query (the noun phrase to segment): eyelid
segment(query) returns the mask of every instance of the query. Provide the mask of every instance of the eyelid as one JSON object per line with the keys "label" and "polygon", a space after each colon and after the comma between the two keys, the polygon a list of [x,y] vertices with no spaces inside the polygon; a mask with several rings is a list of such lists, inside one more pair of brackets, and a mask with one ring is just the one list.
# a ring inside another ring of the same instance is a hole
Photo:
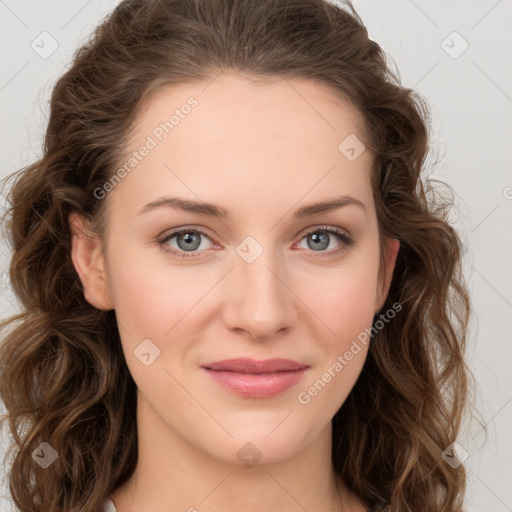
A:
{"label": "eyelid", "polygon": [[329,225],[315,225],[308,228],[301,232],[301,239],[311,233],[319,231],[334,232],[351,238],[350,232],[346,229],[335,226]]}
{"label": "eyelid", "polygon": [[197,232],[202,234],[208,238],[211,239],[210,235],[202,228],[197,227],[192,225],[186,225],[181,227],[173,228],[166,230],[156,237],[157,240],[160,241],[172,238],[174,236],[188,231],[193,232]]}

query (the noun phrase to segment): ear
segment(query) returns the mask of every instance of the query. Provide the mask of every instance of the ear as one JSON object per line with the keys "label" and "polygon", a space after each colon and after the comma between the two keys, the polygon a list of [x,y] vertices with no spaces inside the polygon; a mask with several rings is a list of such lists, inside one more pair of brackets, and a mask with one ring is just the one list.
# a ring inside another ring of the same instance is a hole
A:
{"label": "ear", "polygon": [[400,245],[400,241],[393,238],[386,238],[384,250],[384,263],[379,270],[378,283],[376,297],[375,309],[374,314],[377,314],[383,306],[387,298],[392,279],[394,269]]}
{"label": "ear", "polygon": [[72,233],[71,250],[72,262],[79,276],[83,286],[85,299],[93,306],[101,310],[110,310],[114,308],[112,299],[108,284],[102,242],[98,235],[93,234],[87,227],[83,218],[75,212],[69,215],[70,228]]}

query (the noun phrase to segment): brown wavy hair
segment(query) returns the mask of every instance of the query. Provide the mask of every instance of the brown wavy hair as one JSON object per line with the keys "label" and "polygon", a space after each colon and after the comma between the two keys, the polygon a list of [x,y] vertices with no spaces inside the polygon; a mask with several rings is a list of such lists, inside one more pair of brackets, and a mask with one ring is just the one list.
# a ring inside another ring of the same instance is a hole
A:
{"label": "brown wavy hair", "polygon": [[[360,137],[375,159],[372,178],[380,236],[399,239],[401,244],[385,310],[399,302],[403,309],[373,337],[362,373],[344,404],[333,418],[332,463],[337,475],[373,510],[448,512],[461,511],[465,489],[465,466],[453,468],[442,459],[442,451],[456,440],[469,405],[470,375],[464,357],[470,304],[461,265],[461,241],[447,219],[453,201],[439,193],[424,174],[429,146],[430,115],[427,103],[416,92],[401,85],[398,73],[390,69],[385,52],[369,36],[364,24],[348,0],[342,6],[320,0],[125,0],[96,28],[89,41],[75,53],[71,67],[58,79],[51,94],[50,113],[41,159],[14,173],[4,220],[13,253],[8,275],[23,312],[3,320],[4,339],[0,348],[0,390],[12,439],[10,452],[16,448],[9,474],[9,490],[21,512],[98,511],[107,496],[129,478],[137,464],[136,387],[124,358],[114,311],[98,311],[85,300],[83,289],[71,259],[69,214],[76,211],[103,233],[106,201],[97,200],[93,191],[108,181],[119,164],[135,118],[150,94],[173,84],[213,79],[226,68],[262,78],[305,78],[327,85],[360,112],[365,122]],[[44,470],[31,455],[45,441],[58,453],[58,458]]]}

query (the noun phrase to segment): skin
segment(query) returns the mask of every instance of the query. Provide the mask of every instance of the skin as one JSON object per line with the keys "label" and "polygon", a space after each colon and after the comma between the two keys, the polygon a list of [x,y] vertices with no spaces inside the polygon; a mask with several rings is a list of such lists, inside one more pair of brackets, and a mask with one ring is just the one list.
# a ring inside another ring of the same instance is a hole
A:
{"label": "skin", "polygon": [[[308,389],[345,352],[381,309],[389,289],[399,243],[389,238],[384,245],[385,267],[380,267],[379,235],[370,179],[372,157],[367,150],[351,162],[337,148],[349,134],[358,134],[359,114],[340,101],[327,86],[303,79],[277,79],[259,83],[244,74],[224,71],[216,80],[168,86],[150,99],[140,113],[126,154],[140,147],[154,128],[193,95],[199,103],[107,196],[108,220],[104,240],[93,234],[76,214],[71,215],[73,262],[83,284],[86,299],[97,308],[116,311],[126,361],[138,388],[139,461],[133,477],[111,495],[119,512],[200,511],[365,511],[361,500],[336,481],[331,465],[331,420],[355,384],[367,355],[367,345],[307,404],[299,403],[297,394]],[[242,398],[217,385],[199,366],[203,363],[236,357],[289,358],[310,365],[300,382],[276,397],[263,399]],[[222,220],[163,206],[137,214],[147,204],[165,195],[216,203],[229,211],[231,218]],[[162,246],[156,241],[160,234],[187,225],[207,233],[196,250],[200,257],[179,258],[163,250],[165,245],[183,253],[188,246],[175,237]],[[346,194],[364,203],[365,209],[353,204],[308,218],[294,219],[292,213],[300,206]],[[347,245],[329,233],[329,246],[315,247],[306,231],[324,226],[338,228],[350,235],[355,243]],[[133,352],[148,337],[160,349],[160,356],[146,367]],[[251,235],[264,251],[250,264],[235,251]],[[256,465],[247,468],[236,453],[250,441],[262,454]]]}

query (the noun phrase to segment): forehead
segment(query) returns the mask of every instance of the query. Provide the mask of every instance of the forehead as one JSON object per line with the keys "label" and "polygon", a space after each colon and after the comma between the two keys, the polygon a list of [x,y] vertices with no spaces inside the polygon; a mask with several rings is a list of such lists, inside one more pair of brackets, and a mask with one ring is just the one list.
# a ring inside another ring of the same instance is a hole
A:
{"label": "forehead", "polygon": [[260,203],[274,197],[291,206],[303,197],[306,202],[328,196],[346,194],[358,196],[360,200],[369,199],[372,156],[365,150],[355,159],[346,158],[347,145],[361,144],[362,116],[327,85],[305,79],[255,79],[236,73],[224,72],[212,80],[166,86],[148,98],[139,111],[133,127],[122,165],[144,146],[149,148],[135,163],[114,191],[114,201],[118,194],[135,209],[165,193],[209,200],[220,204],[236,201],[242,209],[250,203]]}
{"label": "forehead", "polygon": [[[198,140],[214,139],[229,134],[229,140],[246,139],[248,134],[255,143],[262,140],[268,147],[269,137],[276,133],[287,135],[286,139],[280,139],[276,144],[284,144],[289,141],[308,141],[318,145],[315,135],[324,138],[326,144],[337,141],[343,133],[357,133],[361,139],[362,116],[341,93],[326,84],[303,78],[257,77],[229,71],[225,71],[212,79],[199,82],[174,84],[161,87],[144,101],[132,126],[133,138],[138,139],[161,126],[165,135],[170,134],[161,125],[170,120],[174,137],[165,137],[177,143],[181,132],[187,132],[186,125],[193,125]],[[182,130],[174,130],[181,124]],[[296,120],[306,123],[297,125]],[[188,123],[181,123],[188,118]]]}

